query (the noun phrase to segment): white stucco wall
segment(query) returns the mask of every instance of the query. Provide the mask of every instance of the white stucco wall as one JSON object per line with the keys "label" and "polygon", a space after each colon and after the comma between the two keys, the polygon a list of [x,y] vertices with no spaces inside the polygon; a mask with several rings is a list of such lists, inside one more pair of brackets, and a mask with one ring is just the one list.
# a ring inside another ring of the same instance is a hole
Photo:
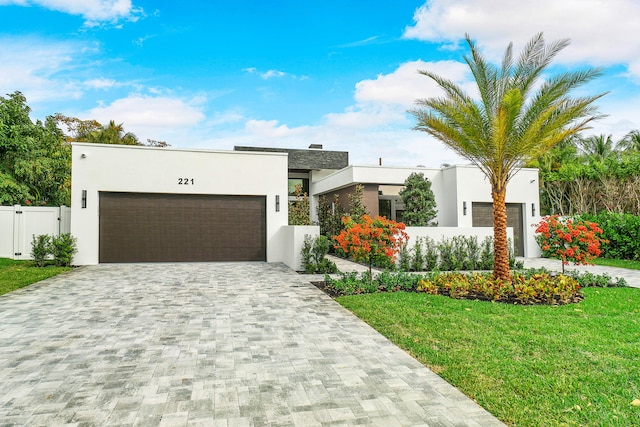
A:
{"label": "white stucco wall", "polygon": [[[74,143],[72,149],[72,201],[71,232],[78,240],[78,252],[74,258],[74,265],[98,264],[99,232],[99,192],[130,192],[266,196],[267,250],[267,262],[282,262],[282,241],[277,232],[288,222],[287,195],[287,153],[196,150]],[[87,208],[81,208],[82,190],[87,190]],[[179,178],[193,179],[193,185],[179,185]],[[276,213],[275,204],[276,194],[280,199],[280,211]]]}
{"label": "white stucco wall", "polygon": [[[522,204],[524,220],[523,229],[525,241],[525,257],[536,257],[540,254],[539,249],[534,237],[534,224],[540,222],[540,217],[538,173],[538,169],[525,168],[517,172],[510,180],[507,188],[506,203]],[[446,192],[456,194],[457,202],[456,214],[457,226],[462,227],[472,227],[472,202],[492,202],[491,193],[491,185],[480,169],[474,166],[456,166],[451,168],[455,174],[455,182],[448,186]],[[463,213],[463,202],[467,202],[467,215]],[[532,213],[531,204],[535,204],[535,217]]]}
{"label": "white stucco wall", "polygon": [[282,248],[283,252],[282,257],[282,262],[294,270],[300,271],[305,269],[302,263],[302,254],[301,252],[306,234],[315,239],[320,235],[320,226],[286,226],[281,228],[282,239],[283,243]]}
{"label": "white stucco wall", "polygon": [[[490,184],[480,169],[472,165],[455,165],[440,169],[373,166],[351,166],[311,183],[310,190],[311,195],[321,194],[349,186],[355,183],[374,184],[403,185],[407,177],[413,172],[421,173],[431,181],[438,212],[437,220],[440,227],[472,227],[472,202],[492,202]],[[522,169],[512,177],[508,185],[506,203],[523,203],[524,220],[525,256],[530,257],[539,256],[539,247],[535,241],[532,225],[540,222],[539,207],[538,169]],[[535,204],[536,216],[532,215],[531,204]],[[465,216],[463,202],[467,202],[467,211]]]}

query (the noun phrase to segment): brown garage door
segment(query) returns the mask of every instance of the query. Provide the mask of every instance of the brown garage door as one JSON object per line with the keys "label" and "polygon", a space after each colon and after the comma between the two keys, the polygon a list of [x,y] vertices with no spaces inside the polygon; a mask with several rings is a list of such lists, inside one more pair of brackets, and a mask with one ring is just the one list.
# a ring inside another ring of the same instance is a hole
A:
{"label": "brown garage door", "polygon": [[[523,212],[522,205],[513,203],[514,204],[506,203],[507,213],[507,227],[513,227],[514,236],[515,256],[524,256]],[[472,202],[472,227],[493,227],[493,203]]]}
{"label": "brown garage door", "polygon": [[99,258],[101,263],[118,262],[194,262],[217,261],[266,261],[266,200],[264,196],[229,196],[173,194],[125,193],[100,192],[100,217]]}

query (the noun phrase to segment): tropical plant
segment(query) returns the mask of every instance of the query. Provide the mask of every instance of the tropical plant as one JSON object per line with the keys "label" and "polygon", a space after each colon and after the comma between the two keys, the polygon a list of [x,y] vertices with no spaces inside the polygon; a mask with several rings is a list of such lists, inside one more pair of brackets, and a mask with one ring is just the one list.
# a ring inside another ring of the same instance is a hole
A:
{"label": "tropical plant", "polygon": [[600,75],[600,69],[587,69],[580,71],[562,73],[540,83],[542,76],[555,56],[569,44],[569,40],[560,40],[547,45],[541,32],[530,40],[517,60],[513,59],[512,44],[507,47],[501,67],[489,64],[468,34],[466,40],[472,55],[464,58],[472,73],[480,96],[479,101],[467,94],[460,85],[429,71],[420,72],[435,81],[445,92],[445,96],[416,100],[419,107],[411,111],[418,121],[414,129],[426,132],[442,142],[458,154],[476,164],[490,181],[493,204],[494,243],[494,275],[497,279],[510,280],[505,196],[508,182],[525,163],[539,157],[558,143],[587,128],[590,122],[600,116],[592,103],[605,94],[573,98],[569,96],[572,90]]}
{"label": "tropical plant", "polygon": [[116,124],[114,120],[111,120],[107,126],[102,126],[99,128],[90,131],[84,136],[88,142],[106,144],[135,145],[141,145],[136,135],[130,132],[125,132],[124,129],[123,124]]}
{"label": "tropical plant", "polygon": [[408,239],[408,235],[404,231],[406,225],[379,216],[372,218],[366,213],[359,221],[355,221],[351,216],[343,217],[344,229],[334,239],[336,243],[335,246],[353,257],[355,261],[367,263],[369,270],[369,279],[372,280],[372,265],[381,259],[386,259],[389,264],[393,263],[396,256]]}
{"label": "tropical plant", "polygon": [[437,222],[433,220],[437,217],[435,197],[431,188],[431,181],[422,174],[414,172],[404,181],[404,187],[400,190],[399,194],[403,201],[405,208],[403,215],[403,222],[409,226],[437,226]]}
{"label": "tropical plant", "polygon": [[616,144],[613,140],[611,135],[599,134],[601,135],[594,135],[584,138],[578,138],[576,139],[578,147],[587,158],[599,160],[602,160],[616,154]]}
{"label": "tropical plant", "polygon": [[601,244],[605,241],[602,237],[603,230],[596,223],[587,221],[575,221],[571,219],[563,220],[556,215],[543,218],[536,228],[536,239],[541,248],[543,257],[556,257],[562,260],[562,271],[564,274],[564,266],[572,262],[578,265],[582,264],[587,265],[601,254]]}
{"label": "tropical plant", "polygon": [[5,97],[0,97],[0,204],[25,204],[27,200],[36,205],[48,204],[53,206],[70,204],[71,151],[69,145],[65,143],[63,134],[53,117],[47,117],[44,123],[40,121],[32,122],[29,116],[31,110],[24,95],[17,91]]}
{"label": "tropical plant", "polygon": [[310,202],[307,193],[303,193],[302,185],[296,185],[294,190],[295,196],[295,200],[288,203],[288,221],[289,225],[312,225],[310,217]]}
{"label": "tropical plant", "polygon": [[624,136],[620,142],[618,143],[618,147],[623,150],[633,151],[640,152],[640,130],[632,130]]}

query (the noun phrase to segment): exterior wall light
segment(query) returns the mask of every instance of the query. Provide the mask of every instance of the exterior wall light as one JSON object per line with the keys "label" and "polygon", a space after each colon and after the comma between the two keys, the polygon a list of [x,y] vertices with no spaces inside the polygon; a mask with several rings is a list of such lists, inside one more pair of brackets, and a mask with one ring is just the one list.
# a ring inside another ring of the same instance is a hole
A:
{"label": "exterior wall light", "polygon": [[531,208],[532,216],[534,216],[535,218],[536,214],[536,207],[535,203],[533,203],[531,204]]}
{"label": "exterior wall light", "polygon": [[87,207],[87,192],[86,190],[82,190],[81,207],[83,209]]}
{"label": "exterior wall light", "polygon": [[463,215],[467,216],[467,202],[465,201],[463,201]]}
{"label": "exterior wall light", "polygon": [[280,197],[281,196],[277,195],[275,197],[275,208],[276,212],[279,212],[280,210]]}

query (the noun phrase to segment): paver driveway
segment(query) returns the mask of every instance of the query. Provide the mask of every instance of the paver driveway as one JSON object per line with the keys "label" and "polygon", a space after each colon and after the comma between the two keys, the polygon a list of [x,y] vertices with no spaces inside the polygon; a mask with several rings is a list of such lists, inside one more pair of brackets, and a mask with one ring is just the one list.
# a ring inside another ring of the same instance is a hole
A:
{"label": "paver driveway", "polygon": [[250,263],[164,264],[108,265],[85,267],[0,297],[0,425],[111,425],[300,426],[359,425],[490,426],[503,424],[311,285],[303,278],[280,264]]}

